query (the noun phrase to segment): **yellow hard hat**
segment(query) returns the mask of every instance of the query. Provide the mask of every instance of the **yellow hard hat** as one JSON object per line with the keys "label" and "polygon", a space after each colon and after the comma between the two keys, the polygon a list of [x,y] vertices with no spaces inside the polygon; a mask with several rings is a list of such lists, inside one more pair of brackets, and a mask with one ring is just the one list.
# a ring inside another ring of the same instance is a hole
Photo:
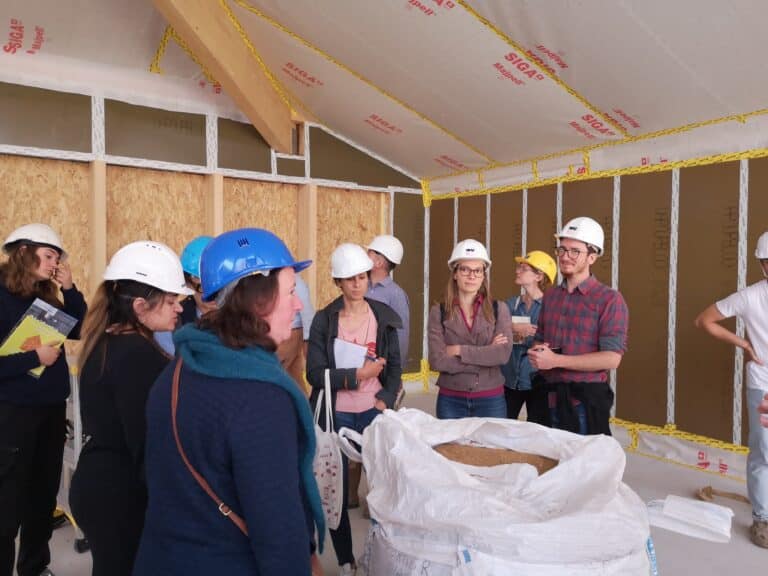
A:
{"label": "yellow hard hat", "polygon": [[515,257],[515,261],[518,263],[525,263],[535,269],[540,271],[546,275],[552,284],[554,284],[557,272],[557,267],[554,259],[545,252],[537,250],[535,250],[528,253],[523,257]]}

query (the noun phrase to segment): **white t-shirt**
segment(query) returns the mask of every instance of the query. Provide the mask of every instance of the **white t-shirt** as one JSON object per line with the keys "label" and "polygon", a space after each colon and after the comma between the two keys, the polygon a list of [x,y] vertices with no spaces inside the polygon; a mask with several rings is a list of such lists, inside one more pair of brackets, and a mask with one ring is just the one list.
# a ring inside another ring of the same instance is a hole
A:
{"label": "white t-shirt", "polygon": [[768,391],[768,280],[761,280],[717,302],[716,306],[720,313],[726,317],[736,316],[741,318],[745,325],[748,337],[757,356],[765,364],[761,366],[751,361],[747,363],[747,387],[760,389]]}

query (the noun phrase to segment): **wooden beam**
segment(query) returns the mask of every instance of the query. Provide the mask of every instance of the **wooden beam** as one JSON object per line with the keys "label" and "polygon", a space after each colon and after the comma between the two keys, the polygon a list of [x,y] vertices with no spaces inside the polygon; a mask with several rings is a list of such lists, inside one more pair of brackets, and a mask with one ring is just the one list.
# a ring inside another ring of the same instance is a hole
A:
{"label": "wooden beam", "polygon": [[295,256],[298,260],[311,259],[315,262],[302,273],[303,278],[308,286],[312,302],[317,303],[317,184],[307,184],[300,187],[298,193],[298,207],[297,211],[298,229],[298,252]]}
{"label": "wooden beam", "polygon": [[270,146],[278,152],[291,154],[291,130],[293,126],[290,108],[276,91],[219,2],[208,0],[153,0],[156,8],[184,41],[200,62],[217,80]]}
{"label": "wooden beam", "polygon": [[224,212],[223,189],[223,175],[219,173],[206,175],[206,192],[204,208],[205,207],[206,233],[215,236],[224,232]]}
{"label": "wooden beam", "polygon": [[90,296],[95,293],[102,281],[102,276],[106,268],[107,262],[107,204],[106,181],[106,163],[102,160],[95,160],[90,163],[89,183],[91,235],[89,281]]}

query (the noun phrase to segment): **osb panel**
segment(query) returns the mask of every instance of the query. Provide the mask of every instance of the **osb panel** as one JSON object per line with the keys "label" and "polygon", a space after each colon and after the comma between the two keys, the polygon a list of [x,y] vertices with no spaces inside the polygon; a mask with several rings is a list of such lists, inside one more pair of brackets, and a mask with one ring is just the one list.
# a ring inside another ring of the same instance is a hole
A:
{"label": "osb panel", "polygon": [[106,182],[107,194],[107,258],[111,257],[120,247],[134,241],[148,239],[165,243],[178,254],[192,238],[206,233],[205,224],[205,198],[206,188],[205,177],[201,175],[114,166],[108,166]]}
{"label": "osb panel", "polygon": [[526,251],[539,250],[552,254],[556,246],[556,241],[554,236],[557,231],[557,214],[556,210],[557,194],[557,185],[551,185],[527,189],[527,228]]}
{"label": "osb panel", "polygon": [[487,196],[482,196],[474,196],[459,198],[458,203],[458,228],[457,233],[459,241],[466,239],[474,239],[486,245],[486,210]]}
{"label": "osb panel", "polygon": [[0,211],[0,237],[3,241],[12,230],[22,225],[34,222],[41,222],[50,225],[60,236],[68,254],[75,284],[87,295],[90,275],[89,264],[91,229],[89,218],[89,165],[85,163],[2,155],[0,159],[0,196],[3,202]]}
{"label": "osb panel", "polygon": [[670,225],[672,171],[621,177],[619,264],[619,288],[630,310],[630,325],[628,349],[617,372],[616,415],[622,419],[660,426],[666,424],[666,407]]}
{"label": "osb panel", "polygon": [[298,185],[270,182],[255,181],[224,178],[224,230],[248,227],[264,228],[273,232],[282,239],[295,256],[298,248]]}
{"label": "osb panel", "polygon": [[357,243],[364,246],[375,236],[381,232],[381,224],[389,203],[381,201],[381,193],[355,190],[318,187],[317,200],[317,258],[315,264],[317,268],[317,307],[322,308],[339,295],[338,289],[333,283],[330,271],[330,255],[339,244],[346,242]]}

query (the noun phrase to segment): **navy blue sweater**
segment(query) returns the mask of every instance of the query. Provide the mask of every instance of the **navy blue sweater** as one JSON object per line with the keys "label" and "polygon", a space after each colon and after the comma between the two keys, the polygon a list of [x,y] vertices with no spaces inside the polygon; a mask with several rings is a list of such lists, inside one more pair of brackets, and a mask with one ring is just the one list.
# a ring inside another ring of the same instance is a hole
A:
{"label": "navy blue sweater", "polygon": [[[21,405],[48,405],[64,402],[70,393],[68,366],[63,352],[54,364],[45,369],[39,379],[29,375],[28,371],[41,365],[36,351],[25,352],[0,357],[0,402]],[[35,299],[35,297],[23,298],[9,292],[4,284],[0,281],[0,342],[4,341]],[[65,312],[81,321],[85,317],[86,305],[82,294],[73,286],[72,290],[62,290]],[[78,323],[68,338],[75,339],[79,338],[80,323]]]}
{"label": "navy blue sweater", "polygon": [[137,576],[157,576],[225,574],[229,576],[263,576],[310,575],[311,516],[300,486],[299,469],[299,439],[297,411],[288,393],[272,384],[255,380],[213,377],[182,368],[177,415],[178,429],[186,453],[195,468],[207,481],[217,495],[246,521],[249,533],[248,538],[227,518],[220,514],[214,502],[197,483],[179,456],[170,424],[172,375],[175,365],[173,361],[160,376],[151,390],[147,406],[146,470],[149,498],[144,531],[133,574]]}

